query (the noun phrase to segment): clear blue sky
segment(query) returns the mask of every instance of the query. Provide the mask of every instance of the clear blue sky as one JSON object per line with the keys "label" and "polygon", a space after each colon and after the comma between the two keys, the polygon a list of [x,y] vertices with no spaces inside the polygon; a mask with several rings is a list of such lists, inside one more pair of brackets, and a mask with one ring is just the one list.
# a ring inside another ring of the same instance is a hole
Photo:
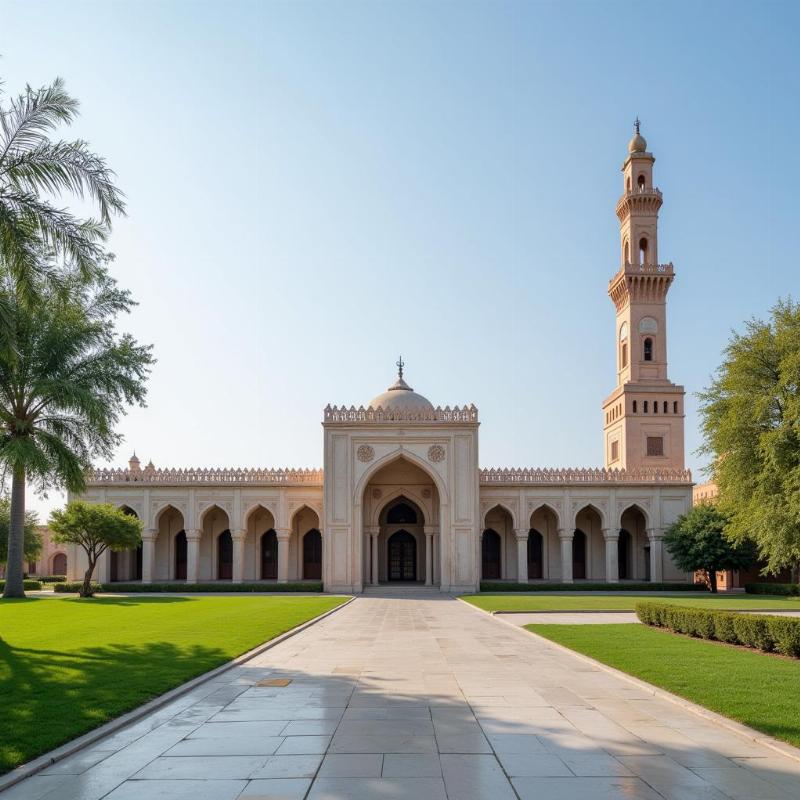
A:
{"label": "clear blue sky", "polygon": [[252,2],[4,2],[0,14],[0,72],[10,93],[62,76],[82,104],[82,118],[69,135],[85,137],[115,168],[129,201],[129,216],[114,227],[115,273],[141,303],[126,325],[143,341],[154,343],[157,360],[147,406],[124,418],[118,464],[133,450],[160,466],[321,466],[321,413],[326,403],[364,404],[393,380],[395,359],[402,352],[409,382],[437,404],[475,403],[480,409],[482,466],[594,466],[602,463],[602,399],[614,386],[613,308],[605,289],[618,264],[618,224],[613,210],[622,186],[619,171],[636,114],[656,160],[656,182],[664,192],[659,245],[661,261],[674,261],[677,277],[669,296],[670,378],[687,387],[687,453],[699,446],[695,393],[707,383],[732,328],[797,289],[800,150],[798,4],[793,2]]}

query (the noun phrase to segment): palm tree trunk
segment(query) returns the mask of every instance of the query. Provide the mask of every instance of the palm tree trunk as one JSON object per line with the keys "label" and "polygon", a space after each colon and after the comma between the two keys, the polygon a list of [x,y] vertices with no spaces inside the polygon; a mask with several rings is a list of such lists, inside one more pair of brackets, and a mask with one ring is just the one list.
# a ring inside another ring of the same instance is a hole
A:
{"label": "palm tree trunk", "polygon": [[24,539],[25,504],[25,472],[24,467],[14,468],[12,481],[10,520],[8,548],[8,558],[6,570],[6,581],[3,594],[3,598],[16,598],[25,597],[23,581]]}

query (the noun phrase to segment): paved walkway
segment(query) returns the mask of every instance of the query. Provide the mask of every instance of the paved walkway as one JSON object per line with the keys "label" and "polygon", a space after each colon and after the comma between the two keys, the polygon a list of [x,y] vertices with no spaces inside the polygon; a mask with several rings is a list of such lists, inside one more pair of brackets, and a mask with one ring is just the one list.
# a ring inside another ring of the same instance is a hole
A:
{"label": "paved walkway", "polygon": [[224,800],[270,798],[321,800],[572,800],[781,800],[800,797],[800,764],[676,706],[450,598],[394,599],[360,598],[336,614],[111,737],[0,795],[0,800]]}
{"label": "paved walkway", "polygon": [[573,624],[577,625],[598,624],[640,623],[635,612],[621,611],[598,611],[582,612],[556,612],[498,613],[493,616],[521,627],[531,624]]}

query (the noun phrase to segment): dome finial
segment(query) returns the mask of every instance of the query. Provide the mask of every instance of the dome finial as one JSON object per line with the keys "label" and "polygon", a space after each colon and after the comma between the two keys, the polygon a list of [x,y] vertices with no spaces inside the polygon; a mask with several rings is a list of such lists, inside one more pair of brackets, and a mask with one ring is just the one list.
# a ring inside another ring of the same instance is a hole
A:
{"label": "dome finial", "polygon": [[396,363],[397,368],[398,366],[398,379],[401,380],[403,379],[403,368],[405,364],[402,359],[401,355]]}
{"label": "dome finial", "polygon": [[640,132],[640,128],[641,122],[637,115],[634,122],[634,134],[628,144],[628,151],[630,154],[637,153],[645,153],[647,149],[647,142]]}
{"label": "dome finial", "polygon": [[634,129],[636,134],[640,136],[640,121],[637,114],[637,116],[634,123]]}

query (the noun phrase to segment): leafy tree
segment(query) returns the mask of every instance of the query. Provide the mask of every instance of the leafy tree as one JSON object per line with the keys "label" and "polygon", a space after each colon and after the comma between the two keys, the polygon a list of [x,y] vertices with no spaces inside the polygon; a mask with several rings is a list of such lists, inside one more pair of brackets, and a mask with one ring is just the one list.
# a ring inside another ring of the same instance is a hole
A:
{"label": "leafy tree", "polygon": [[[35,512],[26,512],[24,526],[24,544],[23,549],[25,561],[30,562],[36,561],[40,556],[43,545],[42,538],[37,529],[38,519]],[[8,556],[8,543],[11,513],[11,505],[9,497],[0,497],[0,564],[6,564]]]}
{"label": "leafy tree", "polygon": [[43,283],[41,301],[32,304],[19,297],[13,276],[0,270],[0,291],[7,298],[11,322],[8,347],[0,347],[0,465],[11,477],[11,521],[5,598],[24,596],[22,581],[23,541],[26,480],[42,491],[58,486],[77,493],[85,487],[85,474],[95,457],[110,458],[120,438],[114,428],[126,404],[143,403],[145,392],[144,382],[153,360],[150,347],[140,345],[128,334],[119,334],[115,327],[116,317],[133,306],[129,293],[120,289],[104,270],[89,283],[70,273],[58,287]]}
{"label": "leafy tree", "polygon": [[734,333],[724,353],[724,360],[709,388],[700,395],[704,445],[701,451],[712,458],[712,475],[718,486],[720,507],[731,516],[728,532],[736,541],[754,539],[769,571],[773,572],[800,564],[800,306],[790,300],[781,300],[775,305],[767,322],[754,319],[747,321],[744,334]]}
{"label": "leafy tree", "polygon": [[708,579],[710,590],[716,594],[717,590],[716,572],[720,570],[749,568],[757,561],[757,553],[754,544],[748,540],[736,545],[726,535],[728,517],[715,506],[710,504],[701,504],[691,508],[687,513],[679,517],[667,530],[664,537],[664,544],[679,569],[693,572],[697,570],[705,571]]}
{"label": "leafy tree", "polygon": [[[68,94],[61,79],[57,78],[50,85],[35,89],[27,85],[23,93],[0,104],[0,260],[26,288],[34,272],[41,247],[78,269],[84,276],[90,274],[101,257],[113,214],[124,214],[125,207],[122,194],[115,184],[114,175],[102,157],[92,152],[84,140],[53,140],[52,135],[60,125],[70,125],[78,115],[79,102]],[[65,195],[91,200],[99,213],[99,219],[81,219],[67,209],[53,203],[53,199]]]}
{"label": "leafy tree", "polygon": [[88,567],[85,573],[82,587],[79,593],[81,597],[92,597],[91,580],[97,561],[106,550],[121,551],[138,547],[141,542],[142,523],[139,519],[110,504],[93,504],[83,501],[72,501],[63,509],[53,511],[50,518],[49,525],[54,534],[53,538],[55,542],[79,545],[85,552],[88,559]]}

